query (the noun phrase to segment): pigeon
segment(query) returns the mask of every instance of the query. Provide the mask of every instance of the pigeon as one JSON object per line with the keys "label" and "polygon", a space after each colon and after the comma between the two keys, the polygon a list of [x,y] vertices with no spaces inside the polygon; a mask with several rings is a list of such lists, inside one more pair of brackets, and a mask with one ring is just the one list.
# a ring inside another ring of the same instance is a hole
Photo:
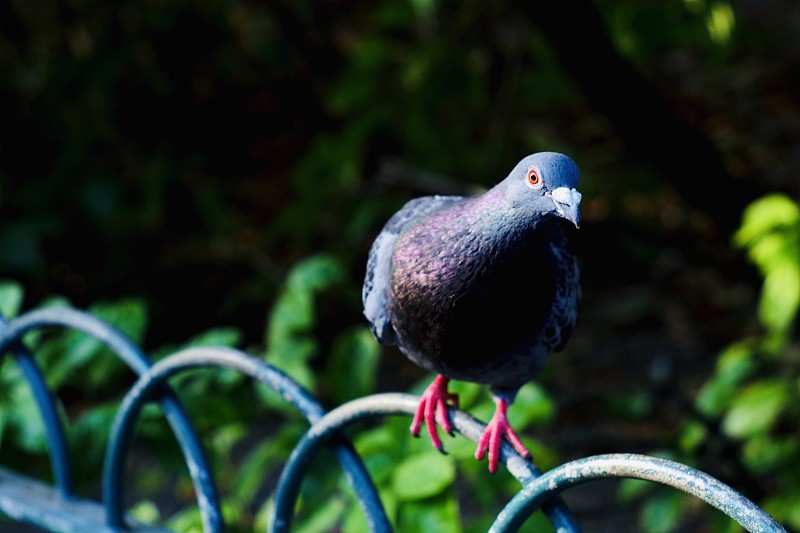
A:
{"label": "pigeon", "polygon": [[370,248],[362,294],[364,314],[377,341],[384,345],[395,345],[411,362],[438,375],[422,395],[410,429],[417,437],[424,421],[433,446],[444,454],[436,423],[451,436],[454,431],[446,407],[459,405],[457,395],[447,391],[450,379],[489,385],[496,410],[479,441],[475,457],[480,461],[488,454],[489,472],[496,472],[503,437],[526,459],[531,455],[507,420],[507,411],[519,389],[541,370],[551,352],[563,350],[576,325],[580,295],[578,260],[568,248],[567,232],[580,226],[578,181],[580,172],[573,159],[555,152],[541,152],[524,157],[503,180],[480,196],[426,196],[409,201],[389,219]]}

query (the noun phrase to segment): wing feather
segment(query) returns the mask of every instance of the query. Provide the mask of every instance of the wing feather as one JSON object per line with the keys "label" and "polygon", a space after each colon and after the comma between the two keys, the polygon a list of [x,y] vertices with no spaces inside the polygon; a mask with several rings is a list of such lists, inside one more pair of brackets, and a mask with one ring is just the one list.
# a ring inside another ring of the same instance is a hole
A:
{"label": "wing feather", "polygon": [[428,196],[414,199],[408,202],[391,217],[373,243],[369,252],[366,273],[362,291],[362,299],[365,316],[369,322],[371,330],[381,344],[396,344],[395,332],[392,328],[388,305],[388,292],[391,275],[391,261],[395,242],[400,234],[411,224],[423,217],[451,204],[462,201],[465,197],[455,196]]}

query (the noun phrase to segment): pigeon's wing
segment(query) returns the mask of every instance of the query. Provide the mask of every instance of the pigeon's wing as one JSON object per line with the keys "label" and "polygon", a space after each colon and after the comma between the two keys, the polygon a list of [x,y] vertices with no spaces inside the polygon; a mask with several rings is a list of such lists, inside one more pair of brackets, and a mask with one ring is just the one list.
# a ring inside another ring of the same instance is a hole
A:
{"label": "pigeon's wing", "polygon": [[577,320],[579,303],[581,297],[579,279],[580,274],[577,262],[573,254],[569,251],[565,237],[562,233],[560,237],[550,244],[555,258],[556,273],[554,301],[545,331],[548,332],[544,342],[551,351],[561,351],[568,341],[575,327]]}
{"label": "pigeon's wing", "polygon": [[392,328],[388,307],[391,260],[395,241],[402,232],[409,224],[418,219],[453,203],[463,200],[461,196],[430,196],[415,199],[408,202],[391,217],[373,243],[369,253],[364,284],[362,290],[362,299],[365,316],[369,322],[371,330],[380,343],[389,345],[396,344],[395,334]]}

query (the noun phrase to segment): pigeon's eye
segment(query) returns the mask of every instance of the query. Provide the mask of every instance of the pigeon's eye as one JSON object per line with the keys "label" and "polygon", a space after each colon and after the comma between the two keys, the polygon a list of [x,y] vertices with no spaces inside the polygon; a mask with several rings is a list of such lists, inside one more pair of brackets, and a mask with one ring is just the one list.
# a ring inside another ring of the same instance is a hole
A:
{"label": "pigeon's eye", "polygon": [[532,168],[527,171],[527,177],[526,184],[530,187],[534,189],[538,189],[542,187],[542,182],[541,178],[539,174],[535,168]]}

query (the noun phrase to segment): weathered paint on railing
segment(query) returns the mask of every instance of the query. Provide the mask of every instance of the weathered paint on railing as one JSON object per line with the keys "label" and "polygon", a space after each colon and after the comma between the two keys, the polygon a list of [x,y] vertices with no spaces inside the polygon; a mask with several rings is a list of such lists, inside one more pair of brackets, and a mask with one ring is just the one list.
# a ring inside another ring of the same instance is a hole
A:
{"label": "weathered paint on railing", "polygon": [[[198,368],[219,367],[233,369],[274,390],[306,417],[311,425],[287,461],[275,492],[275,509],[270,531],[277,533],[289,531],[300,486],[313,458],[325,447],[332,448],[361,506],[371,531],[386,532],[392,529],[367,469],[341,430],[362,419],[387,416],[413,416],[419,398],[405,394],[378,394],[351,401],[326,413],[313,396],[281,371],[259,359],[235,349],[207,347],[185,349],[152,364],[137,345],[112,326],[82,311],[68,308],[51,308],[32,311],[8,322],[0,316],[0,356],[10,352],[33,391],[36,404],[46,428],[55,488],[0,467],[0,512],[12,520],[31,523],[50,531],[74,533],[117,532],[123,530],[151,533],[164,532],[163,528],[139,524],[124,516],[124,466],[140,411],[147,402],[157,401],[165,415],[183,452],[196,493],[204,531],[217,532],[224,528],[217,488],[197,434],[180,402],[167,383],[170,377]],[[31,330],[56,327],[74,329],[101,341],[139,377],[123,400],[111,430],[104,464],[102,503],[83,500],[74,495],[64,428],[51,395],[29,349],[22,345],[22,336]],[[504,442],[500,459],[523,487],[500,512],[490,531],[495,533],[515,531],[536,510],[541,508],[559,533],[580,532],[580,527],[558,494],[567,488],[597,479],[613,477],[635,477],[678,488],[721,510],[749,531],[760,532],[786,531],[772,517],[739,493],[709,475],[679,463],[642,455],[616,454],[591,457],[567,463],[544,473]],[[456,431],[476,442],[485,426],[467,413],[451,407],[450,416]]]}

